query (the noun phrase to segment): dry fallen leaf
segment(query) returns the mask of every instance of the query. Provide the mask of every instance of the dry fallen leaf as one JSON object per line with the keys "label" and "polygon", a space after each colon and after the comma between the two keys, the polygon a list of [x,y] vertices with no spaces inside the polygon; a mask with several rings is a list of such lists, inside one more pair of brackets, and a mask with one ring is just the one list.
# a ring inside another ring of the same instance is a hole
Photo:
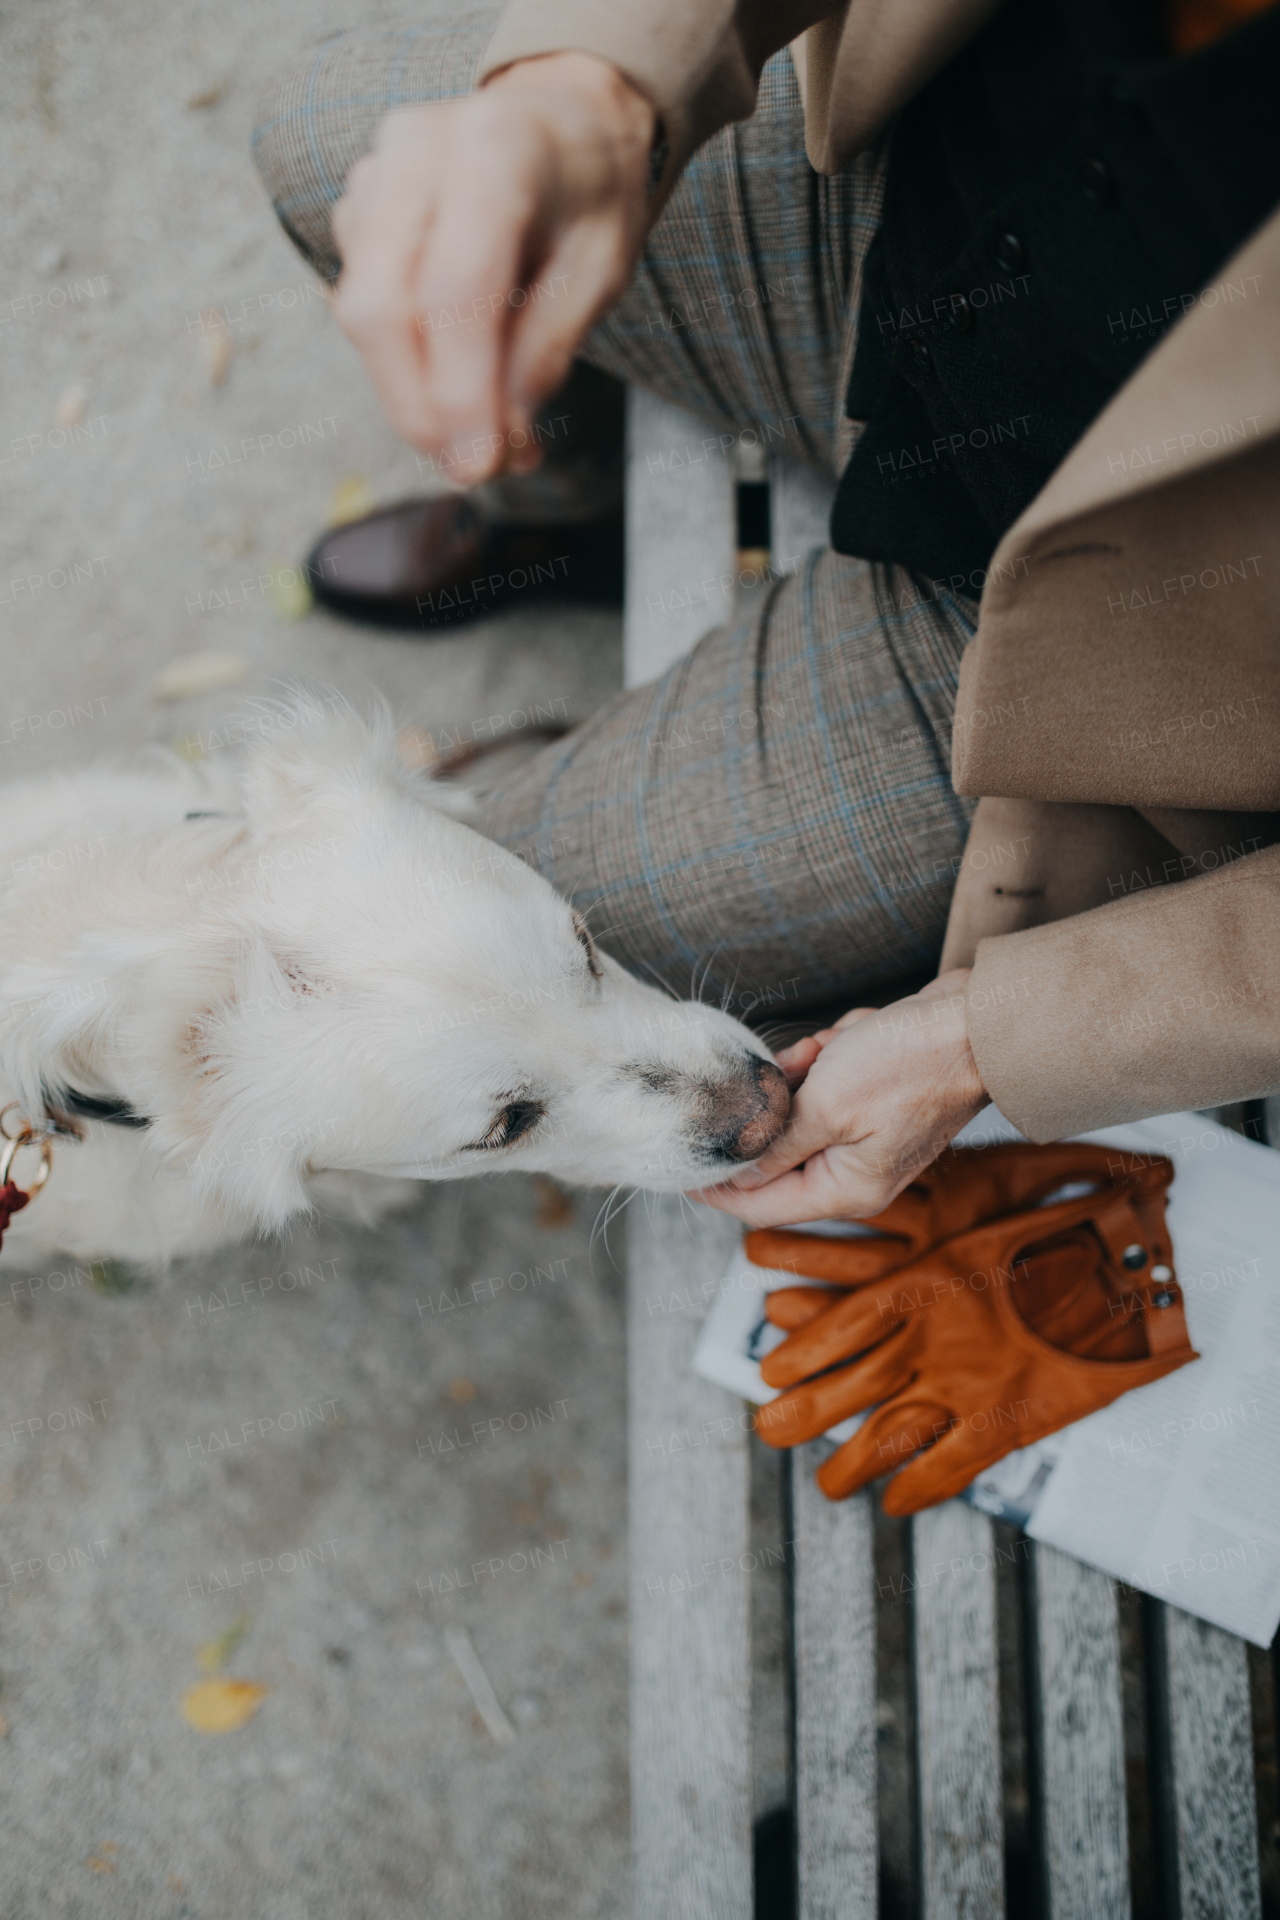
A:
{"label": "dry fallen leaf", "polygon": [[109,1860],[94,1856],[90,1856],[85,1863],[90,1869],[98,1872],[115,1873],[117,1869],[115,1864]]}
{"label": "dry fallen leaf", "polygon": [[238,1730],[253,1717],[269,1689],[254,1682],[226,1679],[210,1679],[189,1685],[182,1697],[182,1713],[188,1724],[198,1731],[217,1734]]}
{"label": "dry fallen leaf", "polygon": [[54,426],[61,428],[68,428],[79,422],[85,411],[87,396],[83,387],[77,384],[73,384],[65,389],[60,397],[54,412]]}
{"label": "dry fallen leaf", "polygon": [[535,1224],[540,1228],[552,1230],[564,1229],[573,1223],[575,1215],[574,1202],[570,1194],[551,1177],[544,1174],[535,1174],[534,1181],[536,1197]]}
{"label": "dry fallen leaf", "polygon": [[247,664],[242,654],[223,650],[209,650],[190,654],[174,660],[160,672],[153,685],[153,697],[159,702],[172,702],[239,685],[246,678]]}
{"label": "dry fallen leaf", "polygon": [[456,1402],[468,1402],[474,1399],[476,1394],[476,1387],[470,1379],[460,1376],[451,1381],[449,1390],[451,1398]]}
{"label": "dry fallen leaf", "polygon": [[411,771],[418,772],[429,768],[437,758],[434,740],[428,730],[416,725],[410,725],[402,728],[397,734],[396,743],[398,756],[404,766]]}
{"label": "dry fallen leaf", "polygon": [[271,577],[266,597],[277,617],[291,621],[303,618],[311,609],[314,603],[313,595],[304,569],[280,560],[268,561]]}
{"label": "dry fallen leaf", "polygon": [[136,1271],[124,1263],[110,1259],[97,1259],[90,1262],[88,1269],[91,1284],[97,1292],[109,1297],[114,1297],[129,1293],[134,1287],[137,1277]]}
{"label": "dry fallen leaf", "polygon": [[331,494],[326,515],[326,524],[330,527],[340,526],[360,519],[376,509],[377,499],[366,476],[361,473],[354,473],[344,477]]}
{"label": "dry fallen leaf", "polygon": [[454,1627],[445,1629],[443,1636],[446,1647],[453,1657],[471,1695],[476,1711],[492,1736],[501,1747],[517,1739],[516,1728],[501,1707],[494,1689],[465,1628]]}
{"label": "dry fallen leaf", "polygon": [[186,102],[188,110],[200,110],[209,108],[219,103],[228,91],[229,82],[225,79],[189,97]]}
{"label": "dry fallen leaf", "polygon": [[234,351],[234,342],[228,327],[213,324],[208,326],[202,337],[209,385],[215,389],[221,386],[229,369]]}
{"label": "dry fallen leaf", "polygon": [[215,1674],[228,1664],[248,1629],[249,1621],[247,1614],[242,1613],[221,1635],[195,1648],[195,1656],[203,1671],[209,1674]]}

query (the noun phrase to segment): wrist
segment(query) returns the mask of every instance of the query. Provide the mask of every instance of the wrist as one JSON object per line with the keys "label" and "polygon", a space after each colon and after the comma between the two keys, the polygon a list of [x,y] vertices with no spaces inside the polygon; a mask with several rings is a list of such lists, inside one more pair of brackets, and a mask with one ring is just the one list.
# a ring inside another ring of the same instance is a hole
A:
{"label": "wrist", "polygon": [[524,93],[544,107],[553,99],[572,101],[591,113],[621,147],[643,153],[645,166],[657,132],[658,114],[652,102],[610,61],[598,55],[577,51],[547,53],[520,59],[484,79],[480,92]]}
{"label": "wrist", "polygon": [[966,1122],[989,1103],[989,1098],[966,1032],[958,1054],[956,1072],[958,1101],[966,1114]]}
{"label": "wrist", "polygon": [[958,1027],[954,1047],[953,1080],[958,1106],[965,1114],[966,1122],[987,1104],[989,1099],[969,1036],[967,1014],[967,991],[970,969],[958,969],[945,976],[949,1000],[955,1009]]}

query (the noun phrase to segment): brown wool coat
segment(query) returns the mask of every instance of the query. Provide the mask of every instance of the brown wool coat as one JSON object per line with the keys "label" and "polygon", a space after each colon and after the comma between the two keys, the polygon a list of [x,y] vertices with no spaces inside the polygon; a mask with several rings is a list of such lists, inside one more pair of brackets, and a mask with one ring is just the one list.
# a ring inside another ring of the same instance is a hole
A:
{"label": "brown wool coat", "polygon": [[[953,742],[953,779],[958,792],[980,798],[953,903],[942,966],[970,964],[970,1036],[988,1090],[1005,1113],[1038,1140],[1154,1113],[1251,1097],[1280,1089],[1280,790],[1280,212],[1247,243],[1121,389],[999,544],[983,594],[978,631],[963,660]],[[695,148],[728,121],[751,115],[763,61],[790,41],[805,103],[807,152],[818,171],[838,172],[992,14],[989,0],[660,0],[512,0],[486,56],[482,78],[518,58],[575,47],[613,60],[659,107],[672,150],[655,210]]]}

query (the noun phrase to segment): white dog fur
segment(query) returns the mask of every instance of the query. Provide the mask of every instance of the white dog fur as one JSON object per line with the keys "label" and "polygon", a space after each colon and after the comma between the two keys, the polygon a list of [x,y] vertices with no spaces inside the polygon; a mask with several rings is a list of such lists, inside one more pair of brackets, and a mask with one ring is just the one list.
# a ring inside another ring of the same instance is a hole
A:
{"label": "white dog fur", "polygon": [[[570,1182],[684,1190],[722,1179],[762,1151],[786,1118],[786,1090],[762,1043],[724,1012],[667,998],[596,950],[582,922],[541,876],[455,817],[468,798],[405,770],[385,714],[366,721],[339,700],[297,701],[256,714],[254,748],[198,768],[162,751],[0,789],[0,1099],[32,1118],[71,1111],[75,1096],[124,1103],[146,1126],[82,1118],[54,1143],[52,1178],[7,1232],[3,1261],[30,1268],[57,1254],[157,1262],[284,1225],[309,1207],[376,1218],[417,1179],[449,1179],[505,1167],[544,1171]],[[26,1149],[15,1170],[21,1184],[36,1164]]]}

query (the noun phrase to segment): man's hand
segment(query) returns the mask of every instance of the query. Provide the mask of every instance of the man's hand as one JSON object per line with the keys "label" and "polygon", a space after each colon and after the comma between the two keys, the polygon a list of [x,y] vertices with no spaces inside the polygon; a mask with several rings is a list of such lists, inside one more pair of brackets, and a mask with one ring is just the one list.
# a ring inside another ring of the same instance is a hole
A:
{"label": "man's hand", "polygon": [[382,123],[374,150],[355,165],[332,218],[344,265],[333,302],[338,320],[359,351],[393,429],[423,453],[450,460],[450,476],[470,483],[539,464],[529,429],[537,410],[561,384],[586,333],[628,285],[646,229],[649,155],[655,128],[655,109],[612,65],[592,55],[565,53],[517,62],[469,97],[395,110]]}
{"label": "man's hand", "polygon": [[797,1043],[778,1057],[795,1090],[789,1125],[756,1164],[726,1183],[693,1196],[758,1228],[818,1219],[871,1217],[882,1210],[988,1101],[967,1037],[965,1009],[968,969],[947,973],[918,994],[880,1011],[860,1009],[843,1016],[834,1028]]}

